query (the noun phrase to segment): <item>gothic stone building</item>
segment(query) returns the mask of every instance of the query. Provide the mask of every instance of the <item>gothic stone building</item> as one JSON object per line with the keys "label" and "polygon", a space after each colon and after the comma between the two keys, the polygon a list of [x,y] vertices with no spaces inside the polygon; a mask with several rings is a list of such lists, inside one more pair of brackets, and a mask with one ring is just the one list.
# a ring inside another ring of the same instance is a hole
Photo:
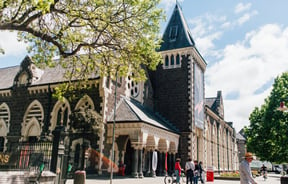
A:
{"label": "gothic stone building", "polygon": [[[64,163],[64,169],[70,163],[73,170],[84,167],[83,158],[88,155],[86,169],[88,173],[108,174],[112,171],[117,172],[119,163],[124,163],[126,167],[126,173],[135,177],[161,175],[165,174],[165,161],[169,172],[173,172],[175,159],[180,156],[182,167],[189,156],[194,160],[203,161],[205,167],[212,167],[217,171],[235,170],[235,160],[237,160],[237,154],[234,128],[224,120],[224,111],[221,93],[217,93],[217,98],[205,99],[204,86],[204,74],[207,64],[197,49],[180,7],[177,3],[163,35],[163,41],[159,51],[163,56],[163,62],[158,66],[156,71],[147,71],[147,81],[138,83],[134,82],[128,77],[113,81],[106,77],[94,76],[90,78],[88,84],[89,88],[77,91],[77,98],[66,97],[60,100],[53,97],[56,87],[65,81],[62,67],[40,69],[35,66],[29,57],[24,58],[20,66],[4,68],[0,69],[0,151],[4,154],[19,153],[18,157],[12,158],[15,167],[24,168],[33,160],[31,156],[33,152],[41,152],[43,159],[48,162],[51,171],[55,172],[57,165],[57,156],[59,144],[65,146]],[[84,111],[89,109],[99,116],[98,121],[103,123],[99,131],[81,133],[70,127],[70,115],[73,110]]]}

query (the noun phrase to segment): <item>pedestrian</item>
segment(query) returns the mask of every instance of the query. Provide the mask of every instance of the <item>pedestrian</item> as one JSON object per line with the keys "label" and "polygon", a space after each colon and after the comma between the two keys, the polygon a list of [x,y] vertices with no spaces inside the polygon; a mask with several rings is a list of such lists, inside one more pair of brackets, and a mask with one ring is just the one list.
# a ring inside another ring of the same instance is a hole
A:
{"label": "pedestrian", "polygon": [[203,175],[202,177],[203,172],[205,172],[205,170],[204,170],[202,165],[202,161],[200,161],[198,165],[199,167],[199,175],[201,183],[202,184],[204,184]]}
{"label": "pedestrian", "polygon": [[188,158],[188,159],[185,165],[186,179],[186,184],[188,184],[190,180],[190,183],[191,184],[193,184],[194,171],[195,167],[194,163],[193,163],[191,158]]}
{"label": "pedestrian", "polygon": [[180,184],[181,169],[180,160],[180,158],[177,158],[175,164],[175,168],[176,180],[176,184]]}
{"label": "pedestrian", "polygon": [[195,168],[194,171],[194,176],[193,181],[194,179],[194,184],[198,184],[199,174],[199,168],[198,161],[194,161]]}
{"label": "pedestrian", "polygon": [[252,153],[249,152],[245,153],[245,155],[244,159],[241,163],[239,167],[240,177],[240,184],[257,184],[257,182],[253,179],[250,166],[251,161],[252,163],[253,157]]}

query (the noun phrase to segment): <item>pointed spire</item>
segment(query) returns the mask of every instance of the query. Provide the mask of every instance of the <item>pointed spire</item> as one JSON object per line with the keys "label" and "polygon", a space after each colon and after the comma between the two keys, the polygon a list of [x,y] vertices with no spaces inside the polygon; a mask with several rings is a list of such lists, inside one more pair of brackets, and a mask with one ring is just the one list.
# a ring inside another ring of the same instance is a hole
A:
{"label": "pointed spire", "polygon": [[179,1],[177,0],[176,1],[176,6],[180,6],[179,7],[182,11],[182,6],[181,6]]}
{"label": "pointed spire", "polygon": [[163,41],[161,45],[160,51],[169,50],[187,47],[194,46],[195,44],[188,26],[185,19],[178,1],[176,0],[176,4],[167,26],[164,32],[162,39]]}

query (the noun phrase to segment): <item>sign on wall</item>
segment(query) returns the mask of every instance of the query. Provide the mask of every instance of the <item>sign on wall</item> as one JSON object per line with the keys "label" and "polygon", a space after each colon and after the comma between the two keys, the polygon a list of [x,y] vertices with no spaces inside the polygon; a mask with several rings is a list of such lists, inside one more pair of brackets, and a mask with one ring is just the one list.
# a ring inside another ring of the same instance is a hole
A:
{"label": "sign on wall", "polygon": [[204,129],[204,74],[200,67],[195,63],[194,66],[194,108],[195,106],[194,110],[195,126],[201,129]]}

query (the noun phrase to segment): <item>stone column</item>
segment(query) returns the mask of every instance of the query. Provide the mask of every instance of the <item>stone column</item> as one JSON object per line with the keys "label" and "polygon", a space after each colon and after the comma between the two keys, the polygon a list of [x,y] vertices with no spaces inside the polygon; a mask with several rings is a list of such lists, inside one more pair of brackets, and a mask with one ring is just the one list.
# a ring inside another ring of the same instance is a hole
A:
{"label": "stone column", "polygon": [[175,153],[171,153],[171,163],[172,173],[176,172],[175,171],[175,166],[176,154]]}
{"label": "stone column", "polygon": [[143,178],[143,151],[144,150],[140,149],[138,151],[138,176],[139,178]]}
{"label": "stone column", "polygon": [[133,152],[132,163],[132,177],[137,178],[138,176],[138,171],[137,173],[138,167],[138,153],[139,153],[137,149],[134,148]]}
{"label": "stone column", "polygon": [[[156,177],[156,173],[157,167],[155,171],[152,169],[152,162],[151,164],[152,176],[152,177]],[[153,158],[153,150],[151,150],[151,159],[152,157],[151,162],[153,161],[153,160],[152,156]],[[159,159],[158,157],[157,159]]]}
{"label": "stone column", "polygon": [[168,175],[172,173],[172,165],[171,167],[172,163],[171,165],[172,160],[171,162],[172,158],[171,160],[171,153],[168,153],[167,163],[168,169],[167,173],[168,171],[167,175],[168,173]]}
{"label": "stone column", "polygon": [[147,151],[146,153],[147,159],[147,171],[146,176],[151,176],[151,166],[152,160],[151,155],[151,151]]}
{"label": "stone column", "polygon": [[160,152],[158,152],[158,156],[159,156],[158,160],[158,164],[156,164],[160,167],[158,168],[159,170],[158,169],[159,176],[162,176],[163,170],[163,161],[165,161],[163,158],[163,154]]}
{"label": "stone column", "polygon": [[[167,174],[165,166],[166,162],[166,152],[163,152],[162,155],[163,160],[162,163],[163,171],[161,175],[164,176]],[[167,164],[168,162],[168,155],[167,157]],[[167,169],[168,171],[168,168]]]}

